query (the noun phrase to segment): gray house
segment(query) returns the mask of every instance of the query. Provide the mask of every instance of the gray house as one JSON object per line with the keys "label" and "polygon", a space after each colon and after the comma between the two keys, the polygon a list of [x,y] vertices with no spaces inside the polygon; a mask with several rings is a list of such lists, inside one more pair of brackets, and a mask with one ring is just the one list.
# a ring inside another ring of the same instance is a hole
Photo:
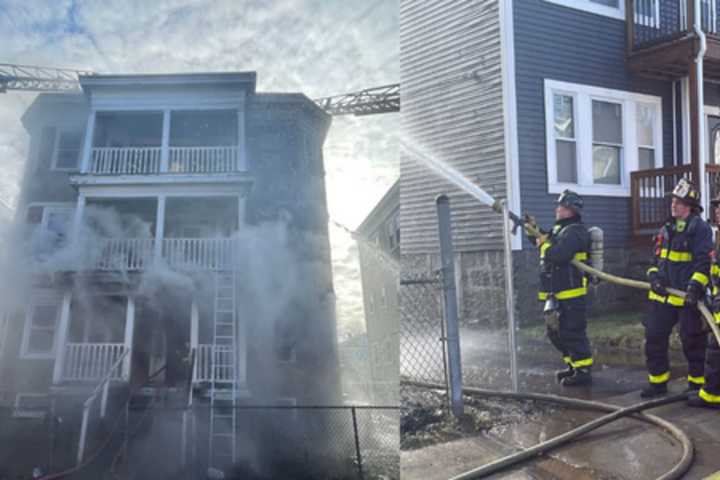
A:
{"label": "gray house", "polygon": [[[277,411],[251,414],[243,405],[311,405],[339,403],[335,321],[322,148],[331,118],[304,95],[255,92],[255,72],[152,75],[96,75],[80,77],[82,93],[39,95],[22,118],[31,142],[18,209],[16,239],[3,269],[2,321],[0,325],[0,389],[6,402],[0,410],[3,436],[0,463],[28,473],[35,464],[59,470],[83,459],[82,451],[97,448],[102,416],[120,417],[123,404],[195,406],[195,421],[155,417],[155,437],[140,435],[133,449],[139,466],[149,456],[157,472],[174,472],[196,444],[194,465],[222,469],[248,461],[257,469],[277,461],[277,450],[292,445],[290,437],[279,443],[274,433],[303,434],[295,415]],[[92,404],[90,425],[81,426],[82,406]],[[51,438],[64,449],[58,453],[45,445]],[[29,427],[31,418],[54,420]],[[36,453],[26,449],[29,444],[41,446]],[[25,443],[19,432],[32,432]],[[93,395],[106,387],[107,395]]]}
{"label": "gray house", "polygon": [[[698,12],[693,0],[464,0],[456,1],[401,1],[402,117],[406,138],[452,165],[492,195],[507,200],[513,211],[531,213],[545,226],[552,224],[554,200],[567,187],[586,197],[585,222],[605,230],[606,269],[625,276],[640,276],[650,248],[650,236],[669,213],[665,195],[681,176],[699,179],[704,203],[715,194],[720,158],[720,116],[718,0],[701,0]],[[489,209],[404,154],[401,160],[400,215],[404,264],[410,270],[433,270],[437,264],[436,223],[433,198],[442,191],[450,194],[453,211],[453,232],[457,254],[461,315],[465,322],[496,322],[504,318],[501,219]],[[513,241],[517,304],[523,322],[538,316],[535,303],[537,255],[533,246],[518,235]],[[637,307],[641,294],[603,285],[595,292],[605,308]]]}
{"label": "gray house", "polygon": [[378,405],[394,405],[398,404],[400,310],[399,305],[400,246],[399,203],[399,181],[396,181],[356,230],[358,243],[365,318],[370,367],[370,383],[373,402]]}

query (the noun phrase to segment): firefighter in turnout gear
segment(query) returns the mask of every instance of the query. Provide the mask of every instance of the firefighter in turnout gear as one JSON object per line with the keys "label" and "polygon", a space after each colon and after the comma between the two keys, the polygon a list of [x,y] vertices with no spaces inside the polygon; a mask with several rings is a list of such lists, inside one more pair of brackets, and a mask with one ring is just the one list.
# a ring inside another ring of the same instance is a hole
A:
{"label": "firefighter in turnout gear", "polygon": [[[711,227],[699,215],[702,211],[699,201],[699,193],[691,182],[681,178],[672,193],[671,216],[656,235],[653,261],[647,273],[651,288],[648,297],[651,302],[651,310],[644,322],[645,330],[645,350],[646,362],[649,373],[649,384],[641,393],[641,397],[650,398],[667,393],[667,384],[670,378],[670,369],[668,348],[670,334],[674,326],[678,323],[685,356],[688,362],[688,390],[697,391],[704,383],[704,371],[706,332],[697,305],[703,298],[705,290],[709,283],[711,256],[713,248]],[[668,287],[687,292],[685,299],[668,293]]]}
{"label": "firefighter in turnout gear", "polygon": [[586,300],[588,280],[584,273],[569,263],[574,259],[589,263],[590,236],[581,219],[583,200],[577,193],[565,189],[558,199],[556,210],[556,221],[551,232],[543,234],[535,240],[540,250],[540,277],[541,289],[538,300],[545,302],[544,314],[548,337],[553,345],[562,353],[567,369],[557,372],[557,379],[565,386],[575,386],[591,384],[592,353],[586,331]]}
{"label": "firefighter in turnout gear", "polygon": [[[688,405],[697,407],[720,408],[720,349],[716,337],[711,334],[708,338],[707,348],[705,356],[705,383],[700,390],[688,392]],[[720,324],[720,260],[718,256],[720,252],[720,232],[716,232],[715,247],[712,257],[711,272],[712,298],[712,311],[716,323]],[[715,224],[720,225],[720,195],[711,201]]]}

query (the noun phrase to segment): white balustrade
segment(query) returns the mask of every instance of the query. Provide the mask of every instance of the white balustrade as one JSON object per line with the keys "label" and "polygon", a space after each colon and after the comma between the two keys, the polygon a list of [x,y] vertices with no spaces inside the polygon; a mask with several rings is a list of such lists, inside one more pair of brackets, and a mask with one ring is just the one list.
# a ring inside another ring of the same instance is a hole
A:
{"label": "white balustrade", "polygon": [[152,260],[154,241],[152,238],[132,238],[130,239],[105,239],[101,248],[101,253],[95,264],[95,268],[100,270],[125,271],[133,271],[142,270]]}
{"label": "white balustrade", "polygon": [[160,172],[161,147],[93,147],[89,173],[109,175],[134,174],[154,174]]}
{"label": "white balustrade", "polygon": [[[66,343],[65,348],[64,366],[62,377],[64,381],[97,381],[106,376],[111,368],[123,355],[126,348],[124,343]],[[123,380],[122,364],[118,364],[114,370],[108,374],[111,380]]]}
{"label": "white balustrade", "polygon": [[234,240],[227,238],[165,238],[162,250],[165,261],[171,266],[179,269],[198,270],[216,270],[230,268],[233,264],[234,254]]}
{"label": "white balustrade", "polygon": [[205,146],[203,147],[169,147],[168,164],[168,171],[171,173],[223,173],[237,171],[237,164],[238,146]]}
{"label": "white balustrade", "polygon": [[[197,349],[196,366],[194,378],[194,382],[209,382],[213,380],[213,364],[225,365],[230,364],[233,358],[233,346],[215,346],[211,344],[199,344]],[[216,381],[231,381],[233,373],[232,367],[216,368],[214,372]]]}

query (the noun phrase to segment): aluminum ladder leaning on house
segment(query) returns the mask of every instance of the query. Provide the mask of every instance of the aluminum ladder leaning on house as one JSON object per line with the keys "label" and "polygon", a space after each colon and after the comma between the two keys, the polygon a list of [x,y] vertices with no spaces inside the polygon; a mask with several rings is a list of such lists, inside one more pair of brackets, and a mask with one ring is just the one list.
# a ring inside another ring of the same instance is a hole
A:
{"label": "aluminum ladder leaning on house", "polygon": [[235,463],[237,454],[236,407],[238,393],[237,378],[237,345],[236,272],[222,270],[215,273],[214,335],[212,361],[212,371],[210,397],[210,407],[209,467],[223,471]]}

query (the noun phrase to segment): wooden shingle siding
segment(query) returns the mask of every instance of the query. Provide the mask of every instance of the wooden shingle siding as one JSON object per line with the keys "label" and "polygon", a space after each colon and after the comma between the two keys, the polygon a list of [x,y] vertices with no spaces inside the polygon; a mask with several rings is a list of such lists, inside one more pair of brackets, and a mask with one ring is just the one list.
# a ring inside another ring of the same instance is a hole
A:
{"label": "wooden shingle siding", "polygon": [[[547,226],[552,223],[555,194],[548,194],[546,156],[544,96],[544,79],[550,79],[653,95],[662,97],[663,125],[663,161],[666,166],[672,165],[672,82],[650,80],[631,75],[625,68],[625,21],[561,6],[542,0],[515,0],[513,9],[515,42],[521,205],[537,217],[541,225]],[[624,247],[631,235],[630,199],[595,196],[587,196],[585,200],[585,223],[599,226],[605,230],[605,243],[607,247]],[[531,248],[526,241],[525,248]]]}
{"label": "wooden shingle siding", "polygon": [[[400,30],[402,103],[401,118],[404,135],[462,172],[471,180],[494,195],[504,198],[506,188],[499,6],[498,0],[400,0]],[[447,192],[451,199],[454,244],[457,251],[474,251],[501,248],[500,234],[501,228],[500,218],[487,207],[402,153],[401,160],[400,201],[401,249],[403,254],[437,252],[437,228],[435,196]]]}

